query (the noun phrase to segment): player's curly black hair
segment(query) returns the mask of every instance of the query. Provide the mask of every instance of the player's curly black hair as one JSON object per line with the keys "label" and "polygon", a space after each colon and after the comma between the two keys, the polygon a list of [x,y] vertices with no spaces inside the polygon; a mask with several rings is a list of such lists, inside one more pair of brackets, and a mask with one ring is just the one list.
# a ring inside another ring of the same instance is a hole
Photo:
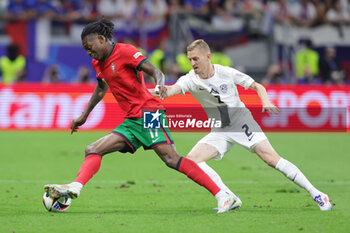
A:
{"label": "player's curly black hair", "polygon": [[95,34],[102,35],[106,38],[112,41],[113,35],[114,24],[109,20],[104,18],[102,18],[98,20],[90,23],[85,26],[81,34],[81,40],[82,40],[87,36],[90,34]]}

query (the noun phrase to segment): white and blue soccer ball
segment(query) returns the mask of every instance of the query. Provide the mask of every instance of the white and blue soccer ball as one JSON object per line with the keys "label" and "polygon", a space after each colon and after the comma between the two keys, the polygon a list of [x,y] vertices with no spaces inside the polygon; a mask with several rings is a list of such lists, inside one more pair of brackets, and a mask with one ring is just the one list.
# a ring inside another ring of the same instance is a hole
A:
{"label": "white and blue soccer ball", "polygon": [[65,212],[70,206],[71,202],[71,198],[68,197],[52,198],[45,192],[43,196],[43,203],[46,209],[51,212]]}

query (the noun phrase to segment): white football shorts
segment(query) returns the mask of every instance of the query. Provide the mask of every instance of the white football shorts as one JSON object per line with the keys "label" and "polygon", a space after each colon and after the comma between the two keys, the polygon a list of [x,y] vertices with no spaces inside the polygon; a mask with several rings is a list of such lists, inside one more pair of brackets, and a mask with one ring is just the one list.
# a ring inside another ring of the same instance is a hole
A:
{"label": "white football shorts", "polygon": [[201,139],[197,144],[201,143],[205,143],[210,145],[217,149],[219,153],[213,159],[217,160],[221,160],[226,153],[235,145],[240,145],[254,153],[254,147],[260,142],[267,139],[266,135],[265,135],[258,124],[254,119],[252,115],[248,109],[242,108],[243,109],[230,118],[231,124],[223,128],[212,129],[210,133]]}

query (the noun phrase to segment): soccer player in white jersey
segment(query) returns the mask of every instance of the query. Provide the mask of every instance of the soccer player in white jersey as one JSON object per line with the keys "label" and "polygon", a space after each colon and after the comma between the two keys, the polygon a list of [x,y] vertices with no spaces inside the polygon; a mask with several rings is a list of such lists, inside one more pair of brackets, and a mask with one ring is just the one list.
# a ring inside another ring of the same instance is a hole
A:
{"label": "soccer player in white jersey", "polygon": [[[172,96],[176,94],[183,94],[188,91],[199,101],[210,119],[221,119],[221,128],[212,129],[210,133],[200,140],[189,153],[187,157],[197,163],[212,179],[222,189],[233,194],[223,182],[218,174],[210,167],[206,163],[207,160],[212,159],[220,160],[235,144],[240,145],[255,153],[266,163],[270,166],[278,170],[295,183],[307,190],[311,196],[316,202],[321,210],[331,210],[332,207],[328,195],[321,192],[313,186],[300,170],[292,163],[285,159],[279,156],[270,143],[258,124],[253,118],[250,112],[240,100],[236,85],[242,86],[246,89],[250,88],[256,91],[262,102],[262,112],[267,111],[271,113],[278,113],[279,109],[271,103],[264,87],[260,84],[256,82],[249,76],[233,68],[215,64],[211,64],[210,56],[211,57],[209,45],[203,40],[196,40],[187,47],[187,55],[193,68],[189,73],[181,77],[174,85],[168,86],[166,94],[161,94],[161,98]],[[241,202],[238,197],[232,208],[236,208],[241,206]]]}

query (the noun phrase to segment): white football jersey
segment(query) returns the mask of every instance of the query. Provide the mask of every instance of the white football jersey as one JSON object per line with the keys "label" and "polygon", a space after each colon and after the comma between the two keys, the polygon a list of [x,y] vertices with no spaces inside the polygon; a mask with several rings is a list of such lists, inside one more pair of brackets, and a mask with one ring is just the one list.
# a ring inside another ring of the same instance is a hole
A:
{"label": "white football jersey", "polygon": [[179,78],[179,80],[175,83],[181,87],[182,94],[189,92],[198,100],[206,112],[208,117],[209,118],[222,121],[222,128],[234,120],[234,116],[238,109],[245,108],[244,103],[240,100],[236,85],[238,84],[246,89],[248,89],[254,81],[251,77],[233,68],[216,64],[214,66],[214,75],[208,79],[202,79],[192,70],[187,74]]}

